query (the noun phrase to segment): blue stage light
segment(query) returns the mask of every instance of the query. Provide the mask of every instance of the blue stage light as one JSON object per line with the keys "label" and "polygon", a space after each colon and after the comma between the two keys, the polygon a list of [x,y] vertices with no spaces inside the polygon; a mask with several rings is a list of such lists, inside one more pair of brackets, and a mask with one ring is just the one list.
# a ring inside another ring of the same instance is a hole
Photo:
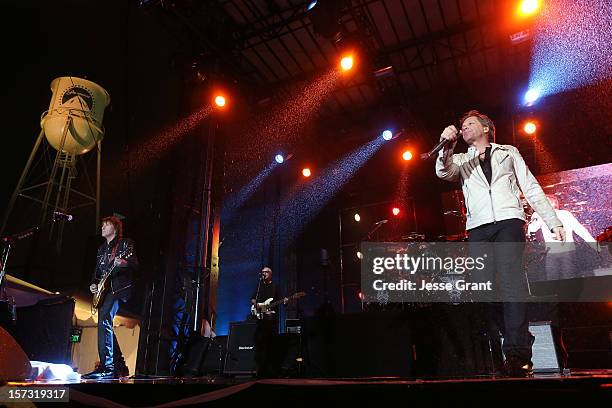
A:
{"label": "blue stage light", "polygon": [[540,94],[539,90],[535,89],[529,89],[525,94],[524,98],[525,102],[527,105],[531,105],[535,103],[540,96]]}

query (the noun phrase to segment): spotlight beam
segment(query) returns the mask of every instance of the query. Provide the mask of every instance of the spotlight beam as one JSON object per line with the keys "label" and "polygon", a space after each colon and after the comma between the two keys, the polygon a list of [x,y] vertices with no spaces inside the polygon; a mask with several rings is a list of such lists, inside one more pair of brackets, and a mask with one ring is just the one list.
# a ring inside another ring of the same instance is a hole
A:
{"label": "spotlight beam", "polygon": [[290,243],[297,235],[321,210],[342,187],[380,148],[386,142],[378,136],[376,139],[356,149],[330,165],[316,178],[297,189],[288,193],[281,202],[281,221],[279,225],[282,230],[284,243]]}
{"label": "spotlight beam", "polygon": [[211,114],[212,110],[210,106],[206,106],[184,118],[174,125],[166,128],[143,144],[137,147],[133,151],[126,153],[122,161],[127,162],[132,170],[141,171],[161,157],[185,135],[192,131],[205,119]]}
{"label": "spotlight beam", "polygon": [[268,166],[263,169],[246,185],[242,187],[239,191],[232,194],[226,199],[224,201],[222,207],[222,216],[225,221],[229,221],[234,218],[236,211],[240,209],[266,179],[268,178],[275,166],[272,162]]}
{"label": "spotlight beam", "polygon": [[612,79],[612,41],[610,41],[610,21],[609,17],[612,13],[612,1],[584,0],[582,1],[547,1],[543,6],[535,28],[534,43],[531,60],[529,89],[540,89],[540,97],[559,93]]}

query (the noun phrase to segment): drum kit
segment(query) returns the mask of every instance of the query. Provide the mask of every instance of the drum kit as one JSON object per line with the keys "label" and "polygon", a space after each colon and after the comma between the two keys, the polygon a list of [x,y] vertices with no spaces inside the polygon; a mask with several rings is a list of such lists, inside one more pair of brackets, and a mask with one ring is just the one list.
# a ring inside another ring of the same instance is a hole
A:
{"label": "drum kit", "polygon": [[[400,241],[407,243],[405,252],[413,252],[429,256],[440,255],[448,249],[443,245],[435,245],[440,243],[461,242],[468,242],[468,236],[467,231],[455,234],[444,234],[429,237],[422,233],[413,231],[400,236]],[[546,248],[542,238],[537,236],[535,232],[529,233],[525,227],[526,242],[527,242],[524,261],[525,272],[528,272],[530,267],[539,268],[546,255]],[[383,293],[378,293],[378,302],[364,303],[364,310],[383,310],[410,307],[421,307],[431,305],[426,298],[423,302],[404,304],[400,305],[388,302],[388,297]],[[453,283],[462,276],[448,270],[440,270],[419,278],[428,282]],[[588,201],[575,199],[568,199],[564,208],[575,214],[594,211],[598,211],[590,207]],[[612,253],[612,225],[596,237],[601,246],[606,244]],[[461,293],[449,291],[449,303],[454,304],[470,301],[469,293]],[[461,224],[465,226],[466,214],[461,201],[461,210],[448,210],[443,212],[443,216],[457,217]],[[535,212],[522,195],[521,201],[526,217],[526,225],[533,221]],[[467,249],[467,245],[458,245],[455,249],[460,253],[444,254],[450,256],[462,256]]]}

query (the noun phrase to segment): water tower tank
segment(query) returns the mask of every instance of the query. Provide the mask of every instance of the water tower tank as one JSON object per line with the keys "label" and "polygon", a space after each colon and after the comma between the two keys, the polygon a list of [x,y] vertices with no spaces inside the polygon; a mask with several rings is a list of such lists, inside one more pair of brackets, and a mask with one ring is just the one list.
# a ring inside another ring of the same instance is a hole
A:
{"label": "water tower tank", "polygon": [[52,97],[49,109],[41,118],[41,126],[50,145],[60,151],[63,134],[67,126],[68,127],[62,151],[69,154],[84,154],[90,150],[103,138],[104,132],[102,122],[104,111],[110,102],[110,97],[106,90],[91,81],[75,77],[62,77],[54,79],[51,83]]}

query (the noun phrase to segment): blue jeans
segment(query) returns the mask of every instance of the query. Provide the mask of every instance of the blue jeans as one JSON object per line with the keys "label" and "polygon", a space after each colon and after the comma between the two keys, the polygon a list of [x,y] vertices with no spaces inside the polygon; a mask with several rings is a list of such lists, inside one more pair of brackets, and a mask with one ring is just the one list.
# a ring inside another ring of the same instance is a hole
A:
{"label": "blue jeans", "polygon": [[107,370],[114,370],[115,366],[114,363],[124,359],[116,338],[113,331],[113,320],[118,310],[120,298],[115,297],[112,293],[108,293],[98,311],[98,351],[101,365]]}

